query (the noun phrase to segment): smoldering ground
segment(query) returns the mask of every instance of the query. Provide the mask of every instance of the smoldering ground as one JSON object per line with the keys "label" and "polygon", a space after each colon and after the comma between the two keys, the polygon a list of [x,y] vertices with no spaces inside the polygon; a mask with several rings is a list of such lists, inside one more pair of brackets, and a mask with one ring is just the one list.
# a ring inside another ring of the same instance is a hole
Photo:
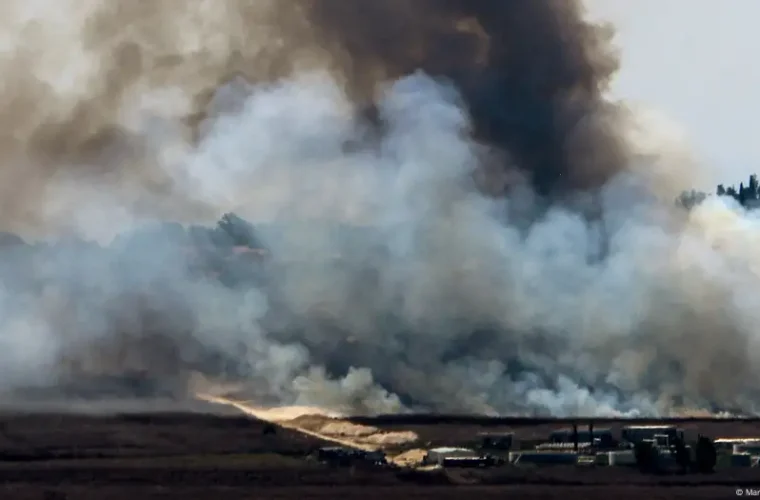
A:
{"label": "smoldering ground", "polygon": [[[754,218],[714,200],[687,214],[674,209],[672,198],[694,178],[668,155],[641,154],[628,111],[603,97],[617,63],[608,30],[585,23],[579,5],[571,1],[271,2],[197,2],[183,4],[126,2],[55,3],[6,3],[4,92],[2,224],[32,241],[47,237],[89,238],[3,247],[3,383],[6,388],[59,385],[87,374],[143,369],[170,386],[192,371],[241,383],[265,402],[323,406],[356,414],[412,410],[479,413],[668,414],[692,408],[736,408],[755,413],[756,382]],[[207,224],[230,210],[253,222],[268,256],[262,263],[218,230],[149,224],[164,220]]]}

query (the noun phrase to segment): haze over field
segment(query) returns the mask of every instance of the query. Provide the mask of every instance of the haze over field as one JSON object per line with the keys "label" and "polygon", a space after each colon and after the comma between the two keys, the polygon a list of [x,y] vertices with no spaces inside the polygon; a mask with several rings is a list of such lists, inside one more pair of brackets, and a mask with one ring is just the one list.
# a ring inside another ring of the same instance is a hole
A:
{"label": "haze over field", "polygon": [[[580,2],[565,0],[310,0],[253,0],[161,2],[101,1],[13,2],[3,3],[0,108],[0,226],[34,244],[4,241],[2,267],[0,382],[9,392],[32,385],[55,385],[90,374],[142,368],[169,385],[184,387],[188,372],[255,393],[263,404],[318,406],[344,413],[424,411],[500,414],[665,415],[726,409],[758,414],[758,304],[757,217],[722,199],[711,199],[687,213],[672,201],[707,173],[667,122],[609,99],[607,89],[620,64],[611,27],[588,23]],[[256,244],[243,220],[227,217],[216,230],[199,228],[232,211],[254,224]],[[267,248],[264,260],[241,251],[244,245]],[[196,227],[151,224],[171,220]]]}

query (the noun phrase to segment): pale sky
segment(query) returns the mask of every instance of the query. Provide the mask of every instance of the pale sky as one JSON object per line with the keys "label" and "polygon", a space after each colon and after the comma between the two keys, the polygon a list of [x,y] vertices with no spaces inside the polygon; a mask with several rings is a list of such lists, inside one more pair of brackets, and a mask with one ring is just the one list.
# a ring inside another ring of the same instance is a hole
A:
{"label": "pale sky", "polygon": [[617,42],[622,54],[622,67],[614,86],[614,94],[658,109],[683,126],[697,156],[715,170],[715,177],[727,184],[737,184],[752,172],[760,173],[760,141],[757,117],[760,109],[760,0],[586,0],[592,17],[612,20],[618,29]]}

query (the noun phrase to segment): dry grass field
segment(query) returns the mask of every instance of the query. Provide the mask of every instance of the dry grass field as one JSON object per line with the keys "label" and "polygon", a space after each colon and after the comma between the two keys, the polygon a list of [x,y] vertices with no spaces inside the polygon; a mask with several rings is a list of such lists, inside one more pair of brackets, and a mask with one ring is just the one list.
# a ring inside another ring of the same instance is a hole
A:
{"label": "dry grass field", "polygon": [[[0,418],[0,498],[61,500],[152,499],[270,499],[401,498],[408,499],[511,498],[530,499],[571,498],[596,499],[733,498],[737,487],[760,486],[760,469],[739,469],[706,476],[644,476],[633,470],[585,469],[567,467],[520,470],[509,468],[487,471],[450,471],[431,474],[394,469],[335,469],[316,462],[308,456],[326,442],[295,430],[277,427],[273,434],[270,424],[210,406],[172,411],[154,409],[149,413],[103,411],[78,414],[38,410],[22,413],[6,410]],[[377,429],[417,433],[420,443],[446,444],[469,440],[480,431],[512,430],[524,439],[544,436],[553,428],[567,426],[564,422],[518,422],[493,424],[475,421],[412,421],[381,419],[370,422]],[[711,422],[694,420],[681,425],[689,432],[713,435],[760,435],[760,422]],[[331,421],[320,422],[315,417],[301,418],[314,428]],[[597,426],[621,426],[620,421]]]}

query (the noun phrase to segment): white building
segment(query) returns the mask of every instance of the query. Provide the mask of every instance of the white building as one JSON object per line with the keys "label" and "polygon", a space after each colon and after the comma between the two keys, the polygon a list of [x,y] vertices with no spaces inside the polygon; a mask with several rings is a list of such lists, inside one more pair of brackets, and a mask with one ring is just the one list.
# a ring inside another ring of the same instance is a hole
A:
{"label": "white building", "polygon": [[428,465],[444,465],[445,459],[452,458],[464,458],[477,459],[482,456],[474,450],[466,448],[446,447],[441,447],[429,450],[423,460],[423,464]]}

